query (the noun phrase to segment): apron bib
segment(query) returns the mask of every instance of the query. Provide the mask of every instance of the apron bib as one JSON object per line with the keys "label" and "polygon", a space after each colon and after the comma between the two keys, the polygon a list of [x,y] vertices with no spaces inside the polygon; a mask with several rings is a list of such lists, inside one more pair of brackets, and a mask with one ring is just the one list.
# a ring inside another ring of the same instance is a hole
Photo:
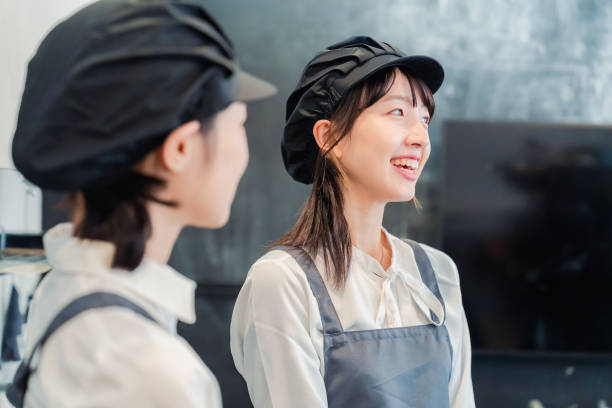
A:
{"label": "apron bib", "polygon": [[278,248],[291,254],[305,272],[312,291],[317,300],[323,325],[325,366],[325,383],[329,408],[449,408],[448,386],[451,372],[452,350],[447,330],[444,324],[445,316],[444,302],[441,296],[432,266],[423,248],[415,242],[407,241],[414,251],[423,287],[417,288],[417,294],[430,308],[430,324],[416,326],[344,332],[320,273],[309,254],[299,248],[282,247]]}

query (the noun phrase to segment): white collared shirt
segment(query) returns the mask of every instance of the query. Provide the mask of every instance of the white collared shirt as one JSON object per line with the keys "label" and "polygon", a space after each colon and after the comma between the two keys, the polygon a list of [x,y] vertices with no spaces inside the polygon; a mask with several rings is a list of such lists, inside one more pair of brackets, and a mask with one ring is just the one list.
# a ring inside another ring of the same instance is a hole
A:
{"label": "white collared shirt", "polygon": [[[307,408],[328,407],[324,379],[324,350],[321,320],[317,302],[310,288],[305,274],[291,255],[282,251],[275,250],[267,253],[252,266],[236,302],[231,322],[231,349],[236,367],[245,379],[255,408]],[[391,265],[385,271],[373,257],[354,247],[346,285],[343,291],[334,290],[326,275],[322,256],[315,257],[315,263],[322,275],[344,330],[350,331],[421,325],[432,323],[428,307],[437,307],[430,297],[423,295],[422,283],[412,248],[406,243],[385,231],[391,245],[392,255]],[[446,324],[453,352],[452,371],[448,389],[440,392],[448,392],[452,408],[470,408],[475,406],[471,376],[471,348],[468,328],[462,304],[457,268],[451,259],[441,251],[422,245],[432,264],[446,308]]]}
{"label": "white collared shirt", "polygon": [[26,355],[29,356],[33,347],[57,313],[72,300],[91,292],[104,291],[115,293],[125,297],[142,307],[157,320],[156,324],[128,309],[117,307],[88,310],[65,323],[49,338],[41,352],[36,354],[25,400],[25,407],[222,407],[219,385],[215,377],[185,340],[176,334],[177,318],[186,323],[195,323],[194,291],[196,283],[167,266],[146,258],[133,272],[110,268],[115,247],[107,242],[73,238],[71,224],[60,224],[45,234],[44,243],[47,258],[53,269],[42,282],[35,294],[28,317]]}

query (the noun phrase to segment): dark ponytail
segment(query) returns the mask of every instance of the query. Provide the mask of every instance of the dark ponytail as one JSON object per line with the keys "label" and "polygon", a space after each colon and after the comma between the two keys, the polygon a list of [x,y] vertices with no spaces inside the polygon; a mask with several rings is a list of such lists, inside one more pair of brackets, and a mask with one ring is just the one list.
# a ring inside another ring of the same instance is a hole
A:
{"label": "dark ponytail", "polygon": [[166,184],[163,180],[153,177],[143,175],[134,171],[129,171],[111,182],[101,182],[69,195],[68,202],[76,209],[78,205],[83,211],[82,217],[77,218],[74,230],[74,235],[79,238],[108,241],[114,244],[115,250],[112,267],[133,270],[140,264],[143,258],[147,241],[152,232],[151,221],[146,206],[147,200],[170,206],[176,206],[177,202],[160,200],[153,194]]}

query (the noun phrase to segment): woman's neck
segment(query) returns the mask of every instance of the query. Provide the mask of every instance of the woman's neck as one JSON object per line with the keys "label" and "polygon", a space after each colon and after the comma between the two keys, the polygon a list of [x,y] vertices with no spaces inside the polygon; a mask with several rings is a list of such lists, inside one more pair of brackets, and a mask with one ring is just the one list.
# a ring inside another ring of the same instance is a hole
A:
{"label": "woman's neck", "polygon": [[180,232],[184,226],[184,222],[177,218],[177,212],[171,207],[152,202],[149,202],[148,208],[152,229],[151,237],[147,241],[144,256],[157,262],[162,264],[166,264],[170,257],[172,250]]}
{"label": "woman's neck", "polygon": [[358,248],[378,261],[385,270],[389,267],[391,258],[391,251],[389,243],[382,229],[382,222],[386,203],[373,201],[367,194],[360,194],[357,189],[345,188],[343,201],[344,213],[348,224],[352,245]]}

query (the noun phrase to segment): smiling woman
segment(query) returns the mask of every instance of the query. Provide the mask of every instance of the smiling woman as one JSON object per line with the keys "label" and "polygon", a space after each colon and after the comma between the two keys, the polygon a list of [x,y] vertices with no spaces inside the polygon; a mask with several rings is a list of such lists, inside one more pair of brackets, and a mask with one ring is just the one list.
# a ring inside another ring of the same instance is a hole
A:
{"label": "smiling woman", "polygon": [[[415,195],[415,183],[399,183],[389,164],[406,179],[416,182],[431,150],[426,129],[436,107],[432,93],[422,80],[410,74],[406,68],[390,67],[375,73],[366,80],[349,89],[335,110],[316,122],[313,127],[313,136],[319,148],[314,168],[313,188],[297,222],[288,232],[270,246],[284,245],[302,247],[313,253],[323,247],[323,255],[327,268],[333,265],[333,282],[338,289],[345,283],[351,256],[351,245],[348,226],[344,215],[345,195],[343,188],[357,194],[360,189],[378,202],[410,201]],[[409,141],[405,136],[408,131],[412,135]],[[412,170],[399,168],[413,166]]]}
{"label": "smiling woman", "polygon": [[446,254],[425,245],[396,238],[381,226],[386,203],[414,200],[417,182],[430,153],[428,126],[435,109],[433,95],[443,81],[443,69],[432,57],[406,56],[393,46],[365,37],[354,37],[328,47],[311,59],[287,104],[287,119],[282,145],[283,158],[288,172],[295,180],[314,185],[296,225],[272,245],[278,245],[253,264],[235,305],[231,327],[231,349],[237,369],[245,378],[254,407],[418,407],[439,408],[475,406],[470,371],[471,348],[455,264]]}

